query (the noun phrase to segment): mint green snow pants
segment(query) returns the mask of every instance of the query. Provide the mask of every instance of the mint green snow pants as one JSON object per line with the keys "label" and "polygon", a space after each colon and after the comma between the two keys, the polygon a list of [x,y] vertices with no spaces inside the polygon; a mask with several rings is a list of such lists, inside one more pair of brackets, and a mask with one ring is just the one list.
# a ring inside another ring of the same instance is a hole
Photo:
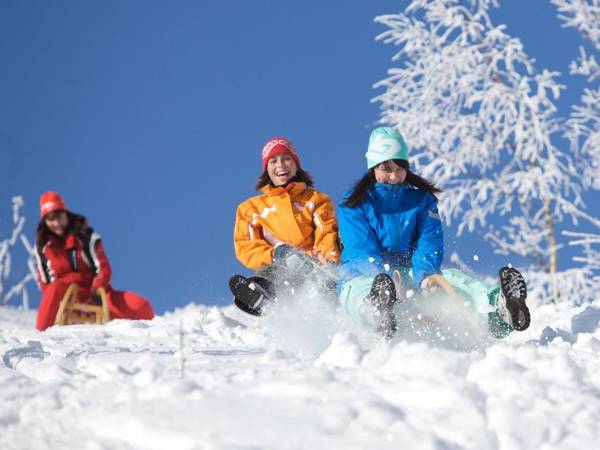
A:
{"label": "mint green snow pants", "polygon": [[[494,337],[501,338],[509,334],[513,329],[509,324],[505,323],[495,311],[489,312],[490,307],[495,307],[499,291],[499,287],[487,284],[468,275],[457,269],[446,269],[441,271],[444,277],[455,289],[460,296],[469,306],[472,310],[488,317],[481,317],[487,320],[489,331]],[[373,330],[377,328],[375,307],[367,299],[370,292],[374,276],[360,276],[343,283],[339,297],[341,308],[354,323],[369,330]],[[403,284],[418,295],[419,290],[413,282],[408,269],[403,269],[402,274]]]}

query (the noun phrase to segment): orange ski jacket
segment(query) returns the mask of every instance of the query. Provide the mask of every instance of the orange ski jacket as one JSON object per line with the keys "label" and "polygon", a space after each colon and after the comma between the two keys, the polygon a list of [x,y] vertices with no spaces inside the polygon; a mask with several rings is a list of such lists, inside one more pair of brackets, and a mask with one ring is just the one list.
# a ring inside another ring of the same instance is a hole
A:
{"label": "orange ski jacket", "polygon": [[237,209],[234,233],[234,243],[236,255],[242,264],[254,270],[272,264],[274,248],[280,244],[286,244],[315,256],[320,255],[330,262],[339,262],[338,227],[333,204],[329,196],[306,186],[304,182],[293,182],[284,187],[265,186],[262,190],[262,194],[251,198],[240,204]]}

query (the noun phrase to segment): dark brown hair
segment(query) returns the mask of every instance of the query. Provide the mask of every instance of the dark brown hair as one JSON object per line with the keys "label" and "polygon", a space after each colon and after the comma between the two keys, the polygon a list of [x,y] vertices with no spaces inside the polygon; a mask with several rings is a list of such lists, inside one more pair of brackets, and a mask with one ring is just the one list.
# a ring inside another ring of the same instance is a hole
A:
{"label": "dark brown hair", "polygon": [[[375,167],[373,167],[355,184],[350,195],[344,200],[343,205],[352,208],[358,206],[365,198],[369,190],[373,188],[376,182],[375,174],[374,173]],[[406,170],[407,176],[404,183],[408,183],[415,187],[426,191],[435,196],[435,194],[443,192],[441,189],[437,188],[434,184],[410,171],[409,161],[394,158],[393,162]],[[387,164],[387,161],[381,164]]]}
{"label": "dark brown hair", "polygon": [[[312,177],[309,173],[298,167],[296,175],[291,179],[290,179],[288,183],[293,182],[301,182],[305,183],[307,187],[314,187],[314,182]],[[273,187],[277,187],[273,183],[268,174],[266,169],[259,177],[255,186],[255,190],[261,190],[264,186],[269,185]]]}
{"label": "dark brown hair", "polygon": [[[84,230],[87,225],[87,221],[84,216],[67,211],[65,211],[68,217],[68,225],[64,235],[71,234],[77,234]],[[50,236],[55,236],[46,224],[44,218],[42,218],[37,225],[36,234],[36,247],[40,252],[47,243]]]}

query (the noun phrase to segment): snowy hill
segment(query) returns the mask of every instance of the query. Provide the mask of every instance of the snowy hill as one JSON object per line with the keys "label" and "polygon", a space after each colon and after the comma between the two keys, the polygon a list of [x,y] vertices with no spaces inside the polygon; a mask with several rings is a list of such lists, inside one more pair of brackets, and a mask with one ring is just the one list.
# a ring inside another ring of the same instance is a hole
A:
{"label": "snowy hill", "polygon": [[[332,316],[322,312],[312,317],[296,310],[293,315],[259,321],[234,309],[191,305],[148,322],[115,321],[103,326],[68,326],[39,333],[34,330],[35,312],[0,307],[0,448],[5,449],[245,449],[274,448],[297,449],[593,449],[600,439],[600,301],[579,307],[545,305],[533,309],[532,328],[501,341],[483,344],[472,350],[457,350],[421,342],[373,343],[346,331]],[[183,330],[184,373],[183,377],[180,334]]]}

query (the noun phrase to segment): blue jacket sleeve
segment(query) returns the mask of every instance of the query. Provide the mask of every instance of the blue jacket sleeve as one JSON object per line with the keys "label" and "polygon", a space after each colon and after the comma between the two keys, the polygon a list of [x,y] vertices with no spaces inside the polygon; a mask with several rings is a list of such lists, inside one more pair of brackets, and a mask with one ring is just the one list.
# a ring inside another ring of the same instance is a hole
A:
{"label": "blue jacket sleeve", "polygon": [[342,272],[349,276],[360,274],[367,274],[376,273],[380,270],[376,267],[383,265],[382,254],[377,236],[369,224],[366,213],[361,205],[353,208],[342,205],[338,205],[338,223],[340,236],[342,244]]}
{"label": "blue jacket sleeve", "polygon": [[433,274],[440,273],[442,263],[444,254],[444,247],[442,226],[437,207],[437,201],[432,195],[427,195],[427,199],[423,208],[418,215],[417,224],[417,236],[415,244],[415,248],[411,260],[414,280],[418,287],[424,278]]}

